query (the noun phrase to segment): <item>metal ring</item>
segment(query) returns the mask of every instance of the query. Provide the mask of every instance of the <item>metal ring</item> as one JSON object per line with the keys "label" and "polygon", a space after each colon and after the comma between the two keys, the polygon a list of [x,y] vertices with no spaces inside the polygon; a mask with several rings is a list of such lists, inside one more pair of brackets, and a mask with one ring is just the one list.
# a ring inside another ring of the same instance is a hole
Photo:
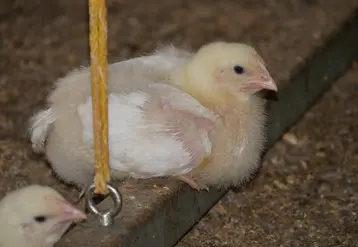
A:
{"label": "metal ring", "polygon": [[109,191],[109,195],[110,195],[114,203],[114,207],[110,210],[105,212],[100,212],[94,202],[93,199],[95,188],[95,184],[91,184],[88,188],[85,195],[86,201],[87,206],[91,212],[92,213],[100,217],[100,223],[104,226],[108,226],[113,224],[114,222],[114,218],[120,211],[122,207],[122,198],[120,192],[114,187],[109,184],[106,185]]}

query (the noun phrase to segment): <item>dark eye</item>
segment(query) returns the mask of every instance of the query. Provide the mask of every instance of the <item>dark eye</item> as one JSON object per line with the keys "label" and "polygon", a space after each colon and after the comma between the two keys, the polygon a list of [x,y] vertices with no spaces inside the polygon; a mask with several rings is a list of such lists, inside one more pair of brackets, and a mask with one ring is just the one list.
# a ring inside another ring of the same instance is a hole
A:
{"label": "dark eye", "polygon": [[41,223],[45,222],[47,219],[47,217],[45,216],[39,215],[41,216],[35,216],[34,219],[36,222]]}
{"label": "dark eye", "polygon": [[244,72],[244,68],[242,66],[238,65],[236,65],[235,67],[234,65],[234,70],[236,74],[243,74]]}

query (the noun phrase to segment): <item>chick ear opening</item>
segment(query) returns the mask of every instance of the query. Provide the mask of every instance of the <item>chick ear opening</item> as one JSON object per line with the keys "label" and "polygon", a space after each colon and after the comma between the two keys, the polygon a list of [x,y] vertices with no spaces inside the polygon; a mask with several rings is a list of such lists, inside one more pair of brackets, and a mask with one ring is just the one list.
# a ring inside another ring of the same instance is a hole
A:
{"label": "chick ear opening", "polygon": [[28,223],[22,223],[21,226],[22,229],[24,234],[28,235],[30,231],[31,233],[32,231],[32,224],[27,222]]}
{"label": "chick ear opening", "polygon": [[29,228],[29,223],[22,223],[21,226],[21,228],[25,230]]}
{"label": "chick ear opening", "polygon": [[218,68],[216,69],[215,69],[213,73],[213,77],[215,78],[216,82],[219,82],[220,81],[222,76],[225,71],[223,68]]}

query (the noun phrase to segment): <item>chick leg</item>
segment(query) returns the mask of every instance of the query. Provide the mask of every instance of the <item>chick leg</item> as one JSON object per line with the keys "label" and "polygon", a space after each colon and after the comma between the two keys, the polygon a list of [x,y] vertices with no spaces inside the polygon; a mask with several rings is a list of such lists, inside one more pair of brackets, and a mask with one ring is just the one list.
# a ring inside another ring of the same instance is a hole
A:
{"label": "chick leg", "polygon": [[192,188],[199,191],[202,190],[210,191],[206,184],[199,184],[189,175],[180,175],[175,178],[183,182],[184,182],[190,186]]}

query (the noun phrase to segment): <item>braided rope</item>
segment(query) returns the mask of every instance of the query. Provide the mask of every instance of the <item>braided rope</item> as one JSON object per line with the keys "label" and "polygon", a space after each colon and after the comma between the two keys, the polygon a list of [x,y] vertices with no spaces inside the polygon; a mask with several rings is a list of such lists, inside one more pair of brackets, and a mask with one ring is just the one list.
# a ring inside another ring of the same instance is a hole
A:
{"label": "braided rope", "polygon": [[92,87],[92,100],[93,120],[94,142],[95,166],[95,174],[94,178],[95,188],[95,193],[106,195],[108,192],[107,186],[106,186],[110,179],[109,159],[108,140],[108,105],[107,90],[108,90],[107,77],[107,16],[105,0],[89,0],[90,33],[90,47],[91,65]]}

